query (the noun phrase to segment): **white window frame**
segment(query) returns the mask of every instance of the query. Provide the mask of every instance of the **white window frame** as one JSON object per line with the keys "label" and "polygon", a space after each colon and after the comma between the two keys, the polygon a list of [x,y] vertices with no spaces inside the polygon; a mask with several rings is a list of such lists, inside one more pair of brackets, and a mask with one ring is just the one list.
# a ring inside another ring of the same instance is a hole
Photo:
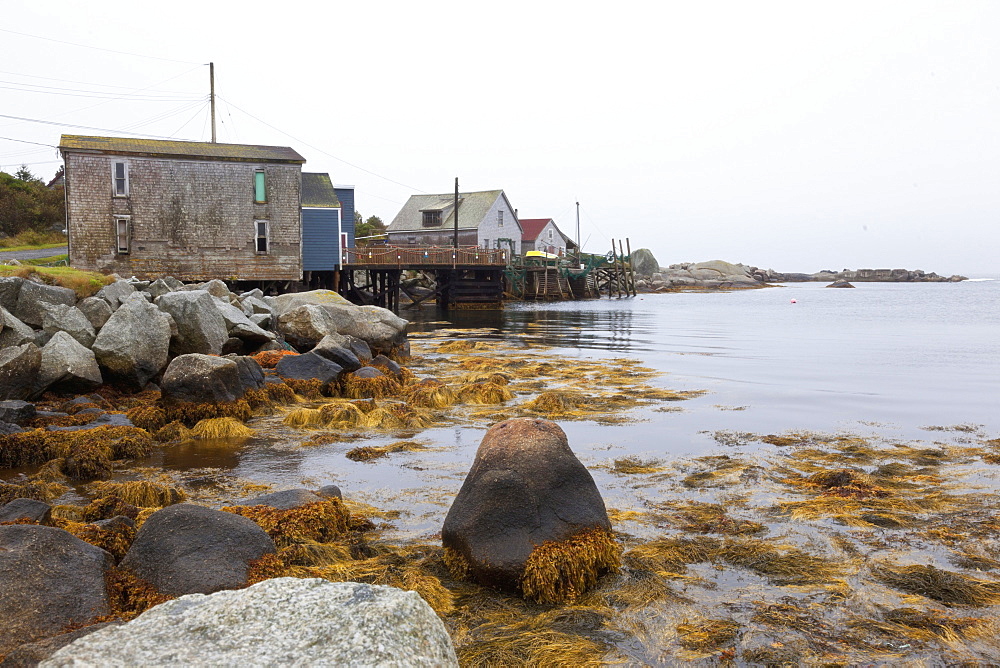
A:
{"label": "white window frame", "polygon": [[[112,160],[111,166],[112,190],[113,197],[129,197],[129,165],[126,160]],[[119,192],[118,185],[118,166],[122,165],[123,175],[122,192]]]}
{"label": "white window frame", "polygon": [[504,223],[504,212],[502,209],[498,210],[498,216],[497,221],[498,227],[503,227]]}
{"label": "white window frame", "polygon": [[114,225],[114,230],[117,255],[125,255],[130,254],[131,246],[131,216],[127,215],[113,215]]}
{"label": "white window frame", "polygon": [[[269,253],[271,248],[270,239],[270,228],[269,221],[265,220],[254,220],[254,243],[255,253],[263,255]],[[260,240],[264,239],[264,249],[261,251],[260,244]],[[264,235],[260,235],[261,225],[263,226]]]}

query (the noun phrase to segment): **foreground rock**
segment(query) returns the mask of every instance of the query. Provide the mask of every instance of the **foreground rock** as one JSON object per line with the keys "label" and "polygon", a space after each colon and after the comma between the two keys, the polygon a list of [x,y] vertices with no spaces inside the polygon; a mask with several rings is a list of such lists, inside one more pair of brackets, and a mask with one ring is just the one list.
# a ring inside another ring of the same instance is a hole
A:
{"label": "foreground rock", "polygon": [[386,309],[373,306],[355,306],[336,293],[326,290],[317,290],[309,292],[294,293],[266,299],[278,318],[278,330],[289,343],[301,351],[309,350],[329,334],[338,334],[355,337],[366,342],[372,350],[388,354],[405,341],[405,329],[408,322]]}
{"label": "foreground rock", "polygon": [[200,354],[187,354],[176,357],[172,360],[164,373],[161,384],[163,401],[199,403],[226,403],[235,401],[243,397],[245,390],[240,377],[240,368],[235,360]]}
{"label": "foreground rock", "polygon": [[617,567],[620,548],[613,538],[604,502],[588,470],[572,453],[563,430],[552,421],[519,417],[494,425],[483,438],[470,471],[445,519],[442,534],[446,562],[454,575],[523,594],[527,597],[546,602],[571,600],[594,584],[599,574]]}
{"label": "foreground rock", "polygon": [[22,345],[0,349],[0,400],[14,399],[21,400],[28,398],[31,394],[41,365],[42,355],[38,347],[33,343],[26,343]]}
{"label": "foreground rock", "polygon": [[0,618],[3,622],[0,632],[0,656],[19,645],[59,633],[69,625],[85,625],[110,612],[103,575],[113,564],[113,557],[103,550],[85,543],[62,529],[32,525],[0,525]]}
{"label": "foreground rock", "polygon": [[257,525],[244,517],[191,504],[176,504],[153,513],[142,526],[121,565],[132,570],[163,593],[175,596],[194,593],[209,593],[245,586],[250,562],[276,550],[272,539]]}
{"label": "foreground rock", "polygon": [[76,641],[56,652],[41,666],[106,665],[243,665],[266,666],[291,665],[359,666],[458,666],[457,658],[444,625],[418,594],[389,587],[354,583],[333,583],[318,579],[277,578],[237,591],[220,592],[210,596],[192,595],[158,605],[123,626],[102,629]]}
{"label": "foreground rock", "polygon": [[100,330],[92,348],[105,379],[116,381],[129,388],[139,390],[165,367],[169,356],[170,326],[168,317],[157,308],[136,293],[112,315]]}

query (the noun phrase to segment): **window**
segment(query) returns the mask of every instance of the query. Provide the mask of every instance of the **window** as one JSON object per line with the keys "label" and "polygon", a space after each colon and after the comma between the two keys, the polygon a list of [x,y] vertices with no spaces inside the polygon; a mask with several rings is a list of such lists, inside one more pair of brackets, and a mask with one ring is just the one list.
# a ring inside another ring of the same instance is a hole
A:
{"label": "window", "polygon": [[266,197],[265,178],[265,174],[264,170],[256,170],[254,175],[255,197],[255,201],[258,203],[264,203],[267,201]]}
{"label": "window", "polygon": [[487,248],[486,249],[490,248],[490,240],[487,238],[486,237],[483,241],[483,248]]}
{"label": "window", "polygon": [[341,247],[342,250],[347,248],[349,243],[348,233],[341,233],[340,237]]}
{"label": "window", "polygon": [[423,211],[422,226],[427,227],[440,226],[442,223],[441,214],[441,210],[430,210],[426,211]]}
{"label": "window", "polygon": [[549,228],[548,232],[548,236],[550,243],[553,239],[554,234],[552,228]]}
{"label": "window", "polygon": [[113,162],[113,194],[117,197],[127,197],[129,194],[128,171],[126,162],[122,161]]}
{"label": "window", "polygon": [[407,239],[408,244],[413,245],[417,244],[417,237],[415,236],[408,236]]}
{"label": "window", "polygon": [[267,253],[269,249],[269,226],[267,221],[255,221],[256,234],[255,245],[257,253]]}
{"label": "window", "polygon": [[504,214],[503,210],[499,210],[498,213],[498,217],[497,224],[498,222],[498,227],[503,227],[504,221]]}
{"label": "window", "polygon": [[128,254],[130,251],[130,216],[114,216],[117,254]]}

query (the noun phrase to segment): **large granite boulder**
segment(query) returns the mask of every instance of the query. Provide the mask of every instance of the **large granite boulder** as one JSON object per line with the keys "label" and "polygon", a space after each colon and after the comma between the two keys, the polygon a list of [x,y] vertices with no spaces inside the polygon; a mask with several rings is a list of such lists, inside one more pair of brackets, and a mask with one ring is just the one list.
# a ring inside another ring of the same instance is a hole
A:
{"label": "large granite boulder", "polygon": [[0,278],[0,307],[8,311],[12,311],[16,310],[19,295],[24,279],[16,276],[4,276]]}
{"label": "large granite boulder", "polygon": [[0,307],[0,318],[3,322],[3,326],[0,330],[0,348],[4,348],[14,346],[18,346],[28,342],[34,342],[35,332],[32,328],[21,321],[4,308]]}
{"label": "large granite boulder", "polygon": [[164,373],[160,384],[163,401],[202,403],[220,403],[236,401],[244,396],[245,390],[240,378],[239,368],[235,360],[200,354],[185,354],[177,357],[172,360]]}
{"label": "large granite boulder", "polygon": [[[448,513],[442,529],[442,541],[446,551],[446,560],[454,574],[483,584],[534,595],[537,584],[527,580],[532,574],[525,570],[534,552],[545,544],[556,546],[563,562],[572,568],[564,575],[577,595],[602,572],[617,565],[618,549],[611,536],[611,526],[603,500],[589,472],[572,452],[562,429],[552,421],[519,417],[495,424],[484,436],[470,471]],[[589,574],[582,583],[575,581],[581,574]],[[563,594],[572,599],[572,592],[563,590]],[[592,555],[588,554],[588,546],[593,546]]]}
{"label": "large granite boulder", "polygon": [[632,251],[630,258],[630,264],[637,277],[647,278],[660,271],[658,262],[649,249],[644,248]]}
{"label": "large granite boulder", "polygon": [[112,310],[117,310],[136,290],[135,286],[126,280],[118,280],[100,289],[95,296],[100,299],[108,303]]}
{"label": "large granite boulder", "polygon": [[108,552],[88,544],[61,529],[34,525],[0,525],[0,617],[3,621],[0,631],[0,656],[20,645],[57,634],[70,625],[85,625],[110,612],[104,578],[105,573],[113,564],[113,558]]}
{"label": "large granite boulder", "polygon": [[171,315],[177,325],[178,333],[171,341],[170,353],[176,355],[195,353],[217,355],[221,353],[224,344],[229,337],[225,321],[216,305],[215,299],[206,290],[193,290],[172,292],[162,295],[157,301],[158,308]]}
{"label": "large granite boulder", "polygon": [[28,498],[17,498],[0,507],[0,523],[28,520],[40,524],[49,524],[51,517],[51,506],[41,501]]}
{"label": "large granite boulder", "polygon": [[140,529],[121,566],[132,570],[163,593],[176,596],[194,593],[208,593],[245,586],[250,562],[275,551],[274,543],[264,530],[247,518],[197,505],[183,503],[169,506],[150,515]]}
{"label": "large granite boulder", "polygon": [[95,331],[100,329],[106,323],[113,313],[111,306],[104,299],[100,299],[96,297],[88,297],[78,302],[77,307],[84,315]]}
{"label": "large granite boulder", "polygon": [[156,606],[123,626],[106,628],[83,637],[53,654],[43,666],[113,665],[340,666],[406,666],[423,667],[458,666],[457,657],[444,624],[417,593],[384,586],[347,582],[332,583],[321,579],[278,578],[264,581],[243,590],[186,596]]}
{"label": "large granite boulder", "polygon": [[170,339],[170,327],[168,319],[161,311],[138,294],[134,294],[118,309],[101,329],[92,348],[106,380],[117,382],[131,389],[139,390],[163,369],[168,359]]}
{"label": "large granite boulder", "polygon": [[18,294],[17,306],[14,312],[17,318],[26,324],[36,327],[42,327],[45,312],[45,307],[60,304],[71,306],[76,304],[76,294],[72,289],[41,284],[30,281],[24,281]]}
{"label": "large granite boulder", "polygon": [[349,348],[350,342],[348,337],[336,333],[323,337],[311,351],[333,362],[349,372],[361,367],[362,363],[357,355]]}
{"label": "large granite boulder", "polygon": [[42,325],[43,330],[51,335],[61,331],[70,335],[83,346],[88,348],[93,345],[96,335],[95,329],[83,311],[75,306],[69,306],[61,304],[46,307]]}
{"label": "large granite boulder", "polygon": [[[405,340],[405,329],[408,322],[386,309],[374,306],[355,306],[335,292],[326,289],[266,298],[278,317],[278,329],[292,345],[302,350],[310,349],[326,335],[336,333],[353,336],[366,341],[373,350],[388,353]],[[308,307],[306,311],[300,309]],[[325,316],[319,314],[325,312]]]}
{"label": "large granite boulder", "polygon": [[41,361],[36,383],[36,394],[40,394],[47,389],[63,392],[83,393],[91,391],[103,383],[102,375],[94,352],[65,331],[57,331],[41,350]]}
{"label": "large granite boulder", "polygon": [[216,298],[215,303],[224,321],[227,328],[228,335],[250,343],[261,344],[275,339],[275,333],[264,330],[254,323],[242,309],[222,299]]}
{"label": "large granite boulder", "polygon": [[38,374],[42,359],[41,350],[33,343],[26,343],[22,345],[0,349],[0,400],[13,399],[26,400],[32,393]]}
{"label": "large granite boulder", "polygon": [[321,306],[314,304],[305,304],[291,309],[280,315],[277,322],[277,329],[288,343],[300,351],[308,351],[326,336],[336,332],[336,325],[330,314]]}
{"label": "large granite boulder", "polygon": [[262,368],[256,360],[248,356],[233,355],[226,358],[235,362],[237,366],[240,383],[244,390],[258,389],[264,387],[266,383],[266,377]]}

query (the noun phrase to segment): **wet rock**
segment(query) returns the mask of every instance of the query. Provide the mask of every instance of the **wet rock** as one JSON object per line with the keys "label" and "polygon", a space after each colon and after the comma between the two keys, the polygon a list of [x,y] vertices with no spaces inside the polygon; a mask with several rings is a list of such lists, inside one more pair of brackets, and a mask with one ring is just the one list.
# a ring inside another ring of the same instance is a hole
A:
{"label": "wet rock", "polygon": [[311,352],[315,353],[337,364],[345,371],[354,371],[362,366],[361,362],[356,354],[343,345],[348,342],[346,338],[339,335],[327,335],[315,346]]}
{"label": "wet rock", "polygon": [[66,633],[23,645],[7,654],[0,663],[0,668],[34,668],[47,659],[56,651],[76,640],[105,627],[122,625],[122,622],[102,622]]}
{"label": "wet rock", "polygon": [[162,593],[177,596],[194,593],[208,593],[241,587],[246,584],[248,563],[276,550],[273,541],[259,526],[244,517],[191,504],[182,503],[173,505],[153,513],[140,528],[132,545],[121,564],[152,584]]}
{"label": "wet rock", "polygon": [[368,366],[364,366],[351,373],[355,378],[364,379],[371,379],[384,377],[386,374],[376,367]]}
{"label": "wet rock", "polygon": [[45,306],[63,304],[61,305],[73,306],[76,302],[76,295],[74,291],[68,288],[40,284],[25,280],[18,295],[17,305],[14,314],[25,324],[41,328],[45,312]]}
{"label": "wet rock", "polygon": [[121,627],[103,629],[76,641],[53,654],[45,666],[98,665],[207,665],[428,666],[459,666],[445,626],[419,594],[390,587],[349,582],[334,583],[319,579],[273,578],[243,590],[221,592],[208,596],[192,595],[158,605]]}
{"label": "wet rock", "polygon": [[92,348],[106,381],[116,381],[129,388],[138,390],[161,371],[167,362],[170,342],[170,330],[169,321],[159,309],[138,296],[132,295],[111,317],[99,332]]}
{"label": "wet rock", "polygon": [[159,309],[169,314],[176,323],[179,332],[171,341],[170,352],[174,355],[194,353],[218,355],[229,336],[225,321],[218,309],[214,298],[205,290],[171,292],[162,296],[156,301]]}
{"label": "wet rock", "polygon": [[96,297],[108,303],[112,310],[117,310],[132,294],[136,292],[136,287],[127,281],[123,280],[119,280],[100,289],[95,296]]}
{"label": "wet rock", "polygon": [[47,389],[62,392],[89,392],[102,384],[103,380],[94,352],[83,345],[67,332],[57,331],[42,349],[40,365],[36,383],[36,394],[40,394]]}
{"label": "wet rock", "polygon": [[324,383],[336,382],[343,369],[337,364],[313,352],[297,355],[289,355],[282,358],[275,367],[275,371],[281,378],[300,379],[317,379]]}
{"label": "wet rock", "polygon": [[51,505],[34,499],[23,498],[15,499],[0,507],[0,523],[7,522],[13,522],[18,520],[25,519],[41,524],[49,524],[51,519]]}
{"label": "wet rock", "polygon": [[16,424],[0,421],[0,435],[4,435],[18,433],[25,431],[24,429]]}
{"label": "wet rock", "polygon": [[519,417],[496,424],[484,436],[470,471],[448,513],[443,526],[442,538],[443,546],[462,562],[468,579],[511,591],[520,591],[525,566],[534,550],[548,541],[561,542],[593,529],[610,533],[611,527],[603,500],[589,472],[572,452],[562,429],[552,421]]}
{"label": "wet rock", "polygon": [[0,525],[0,619],[4,619],[0,642],[0,654],[4,654],[22,644],[57,634],[71,624],[84,625],[110,613],[104,579],[105,572],[113,565],[113,557],[105,551],[90,545],[61,529],[34,525]]}
{"label": "wet rock", "polygon": [[231,359],[199,354],[187,354],[176,357],[171,361],[163,375],[161,386],[163,400],[195,403],[230,402],[241,399],[245,391],[241,382],[238,365]]}
{"label": "wet rock", "polygon": [[15,346],[34,341],[35,331],[29,326],[22,322],[7,310],[0,308],[0,317],[3,321],[3,326],[0,332],[0,348],[5,348]]}
{"label": "wet rock", "polygon": [[19,346],[10,347],[0,350],[0,400],[11,399],[25,399],[29,397],[35,384],[41,363],[42,355],[38,347],[33,343],[26,343]]}
{"label": "wet rock", "polygon": [[36,416],[36,409],[33,403],[21,400],[6,400],[0,402],[0,421],[16,424],[22,424]]}
{"label": "wet rock", "polygon": [[316,494],[322,497],[343,499],[343,498],[341,489],[336,485],[326,485],[320,488],[316,492]]}
{"label": "wet rock", "polygon": [[371,366],[377,367],[383,369],[398,380],[402,379],[402,369],[399,364],[382,354],[379,354],[370,361]]}
{"label": "wet rock", "polygon": [[839,279],[828,285],[825,287],[832,288],[855,288],[855,286],[845,279]]}
{"label": "wet rock", "polygon": [[291,489],[267,494],[241,501],[240,505],[245,506],[266,505],[281,510],[287,510],[312,503],[321,502],[325,500],[322,496],[305,489]]}
{"label": "wet rock", "polygon": [[264,387],[265,383],[265,375],[263,370],[259,363],[250,356],[238,356],[229,357],[237,366],[240,383],[244,390],[257,389]]}
{"label": "wet rock", "polygon": [[[52,431],[82,431],[94,429],[99,427],[116,426],[135,426],[125,414],[117,413],[104,413],[96,419],[89,423],[82,425],[59,427],[50,425],[46,429]],[[84,411],[80,411],[78,414],[87,412],[100,409],[89,409]]]}
{"label": "wet rock", "polygon": [[77,304],[77,308],[82,312],[95,331],[101,329],[112,315],[113,311],[107,301],[93,297],[89,297],[82,300]]}
{"label": "wet rock", "polygon": [[353,353],[358,357],[362,364],[368,364],[374,358],[370,347],[365,341],[352,337],[347,337],[348,341],[348,346]]}

